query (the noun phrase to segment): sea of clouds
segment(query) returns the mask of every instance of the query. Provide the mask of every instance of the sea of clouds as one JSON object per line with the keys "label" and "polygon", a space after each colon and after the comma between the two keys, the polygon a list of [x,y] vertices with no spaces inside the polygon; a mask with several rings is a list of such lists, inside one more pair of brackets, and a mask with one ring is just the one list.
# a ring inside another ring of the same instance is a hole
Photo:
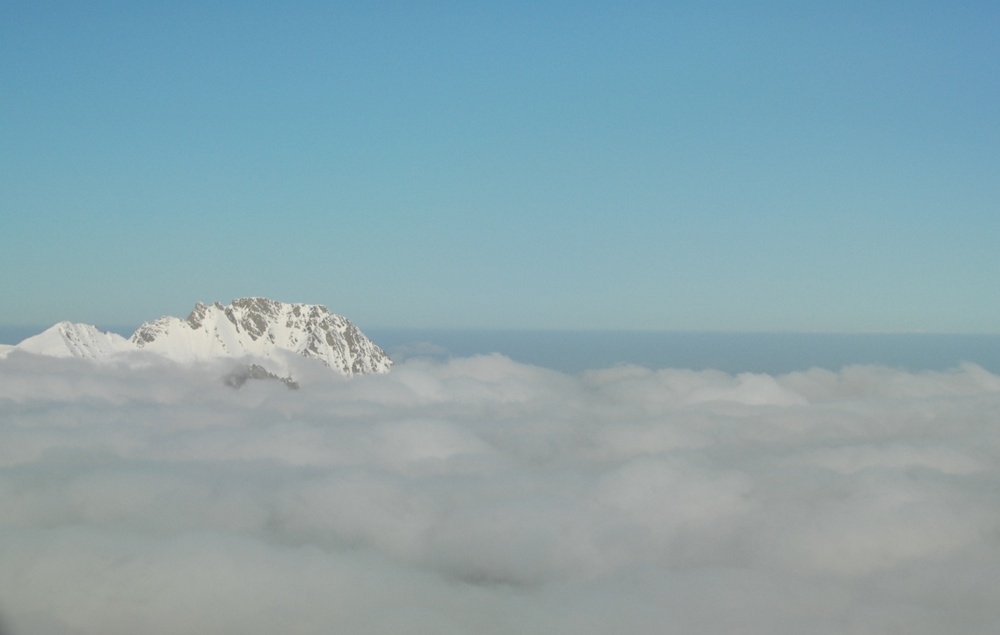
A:
{"label": "sea of clouds", "polygon": [[1000,621],[1000,378],[972,364],[944,372],[910,372],[875,366],[764,375],[623,366],[569,375],[493,355],[441,360],[409,358],[387,375],[341,379],[303,359],[294,370],[300,389],[256,379],[235,390],[220,379],[232,369],[221,363],[194,369],[128,358],[101,365],[14,353],[0,361],[0,619],[4,635],[231,633],[611,633],[754,634],[997,633]]}

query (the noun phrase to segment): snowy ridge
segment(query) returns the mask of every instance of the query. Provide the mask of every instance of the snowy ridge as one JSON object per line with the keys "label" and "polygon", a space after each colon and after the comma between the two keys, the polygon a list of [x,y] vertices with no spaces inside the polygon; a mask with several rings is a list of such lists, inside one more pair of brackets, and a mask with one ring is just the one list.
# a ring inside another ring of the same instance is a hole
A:
{"label": "snowy ridge", "polygon": [[128,339],[116,334],[102,332],[92,325],[61,322],[7,350],[0,352],[0,356],[19,351],[49,356],[86,358],[98,360],[111,358],[121,353],[144,351],[184,363],[220,358],[252,358],[270,360],[273,366],[282,367],[282,357],[290,353],[320,360],[330,368],[344,375],[387,373],[393,363],[383,350],[374,344],[350,321],[320,305],[282,303],[264,298],[241,298],[225,306],[217,302],[210,305],[198,303],[186,319],[167,316],[144,324]]}

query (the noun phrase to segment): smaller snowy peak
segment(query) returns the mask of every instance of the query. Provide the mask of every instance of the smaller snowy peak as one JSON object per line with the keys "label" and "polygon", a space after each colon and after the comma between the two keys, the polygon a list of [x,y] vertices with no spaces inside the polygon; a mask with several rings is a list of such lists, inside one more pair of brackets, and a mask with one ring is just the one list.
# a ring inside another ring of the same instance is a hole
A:
{"label": "smaller snowy peak", "polygon": [[117,353],[135,349],[129,340],[115,333],[103,332],[91,325],[63,321],[37,335],[27,338],[13,348],[15,350],[55,357],[75,357],[93,359],[105,359]]}

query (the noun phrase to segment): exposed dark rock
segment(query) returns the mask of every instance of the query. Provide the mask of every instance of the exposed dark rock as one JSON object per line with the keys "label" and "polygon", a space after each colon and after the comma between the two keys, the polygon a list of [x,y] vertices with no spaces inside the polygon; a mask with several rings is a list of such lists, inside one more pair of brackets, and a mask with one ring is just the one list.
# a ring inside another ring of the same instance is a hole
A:
{"label": "exposed dark rock", "polygon": [[299,384],[290,377],[282,377],[269,371],[258,364],[252,364],[246,367],[237,369],[226,376],[223,380],[226,385],[236,389],[240,388],[249,380],[275,380],[280,381],[285,384],[288,389],[293,390],[299,388]]}

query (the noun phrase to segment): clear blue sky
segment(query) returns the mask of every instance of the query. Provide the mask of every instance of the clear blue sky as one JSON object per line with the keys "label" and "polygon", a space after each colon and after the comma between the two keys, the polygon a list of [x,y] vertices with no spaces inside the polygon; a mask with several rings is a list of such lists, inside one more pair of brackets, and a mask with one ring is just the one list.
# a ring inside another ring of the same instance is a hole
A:
{"label": "clear blue sky", "polygon": [[989,2],[562,2],[487,3],[12,2],[0,4],[0,325],[50,324],[62,319],[101,324],[133,324],[165,314],[185,315],[195,303],[252,295],[324,304],[364,326],[405,326],[754,330],[1000,332],[1000,4]]}

